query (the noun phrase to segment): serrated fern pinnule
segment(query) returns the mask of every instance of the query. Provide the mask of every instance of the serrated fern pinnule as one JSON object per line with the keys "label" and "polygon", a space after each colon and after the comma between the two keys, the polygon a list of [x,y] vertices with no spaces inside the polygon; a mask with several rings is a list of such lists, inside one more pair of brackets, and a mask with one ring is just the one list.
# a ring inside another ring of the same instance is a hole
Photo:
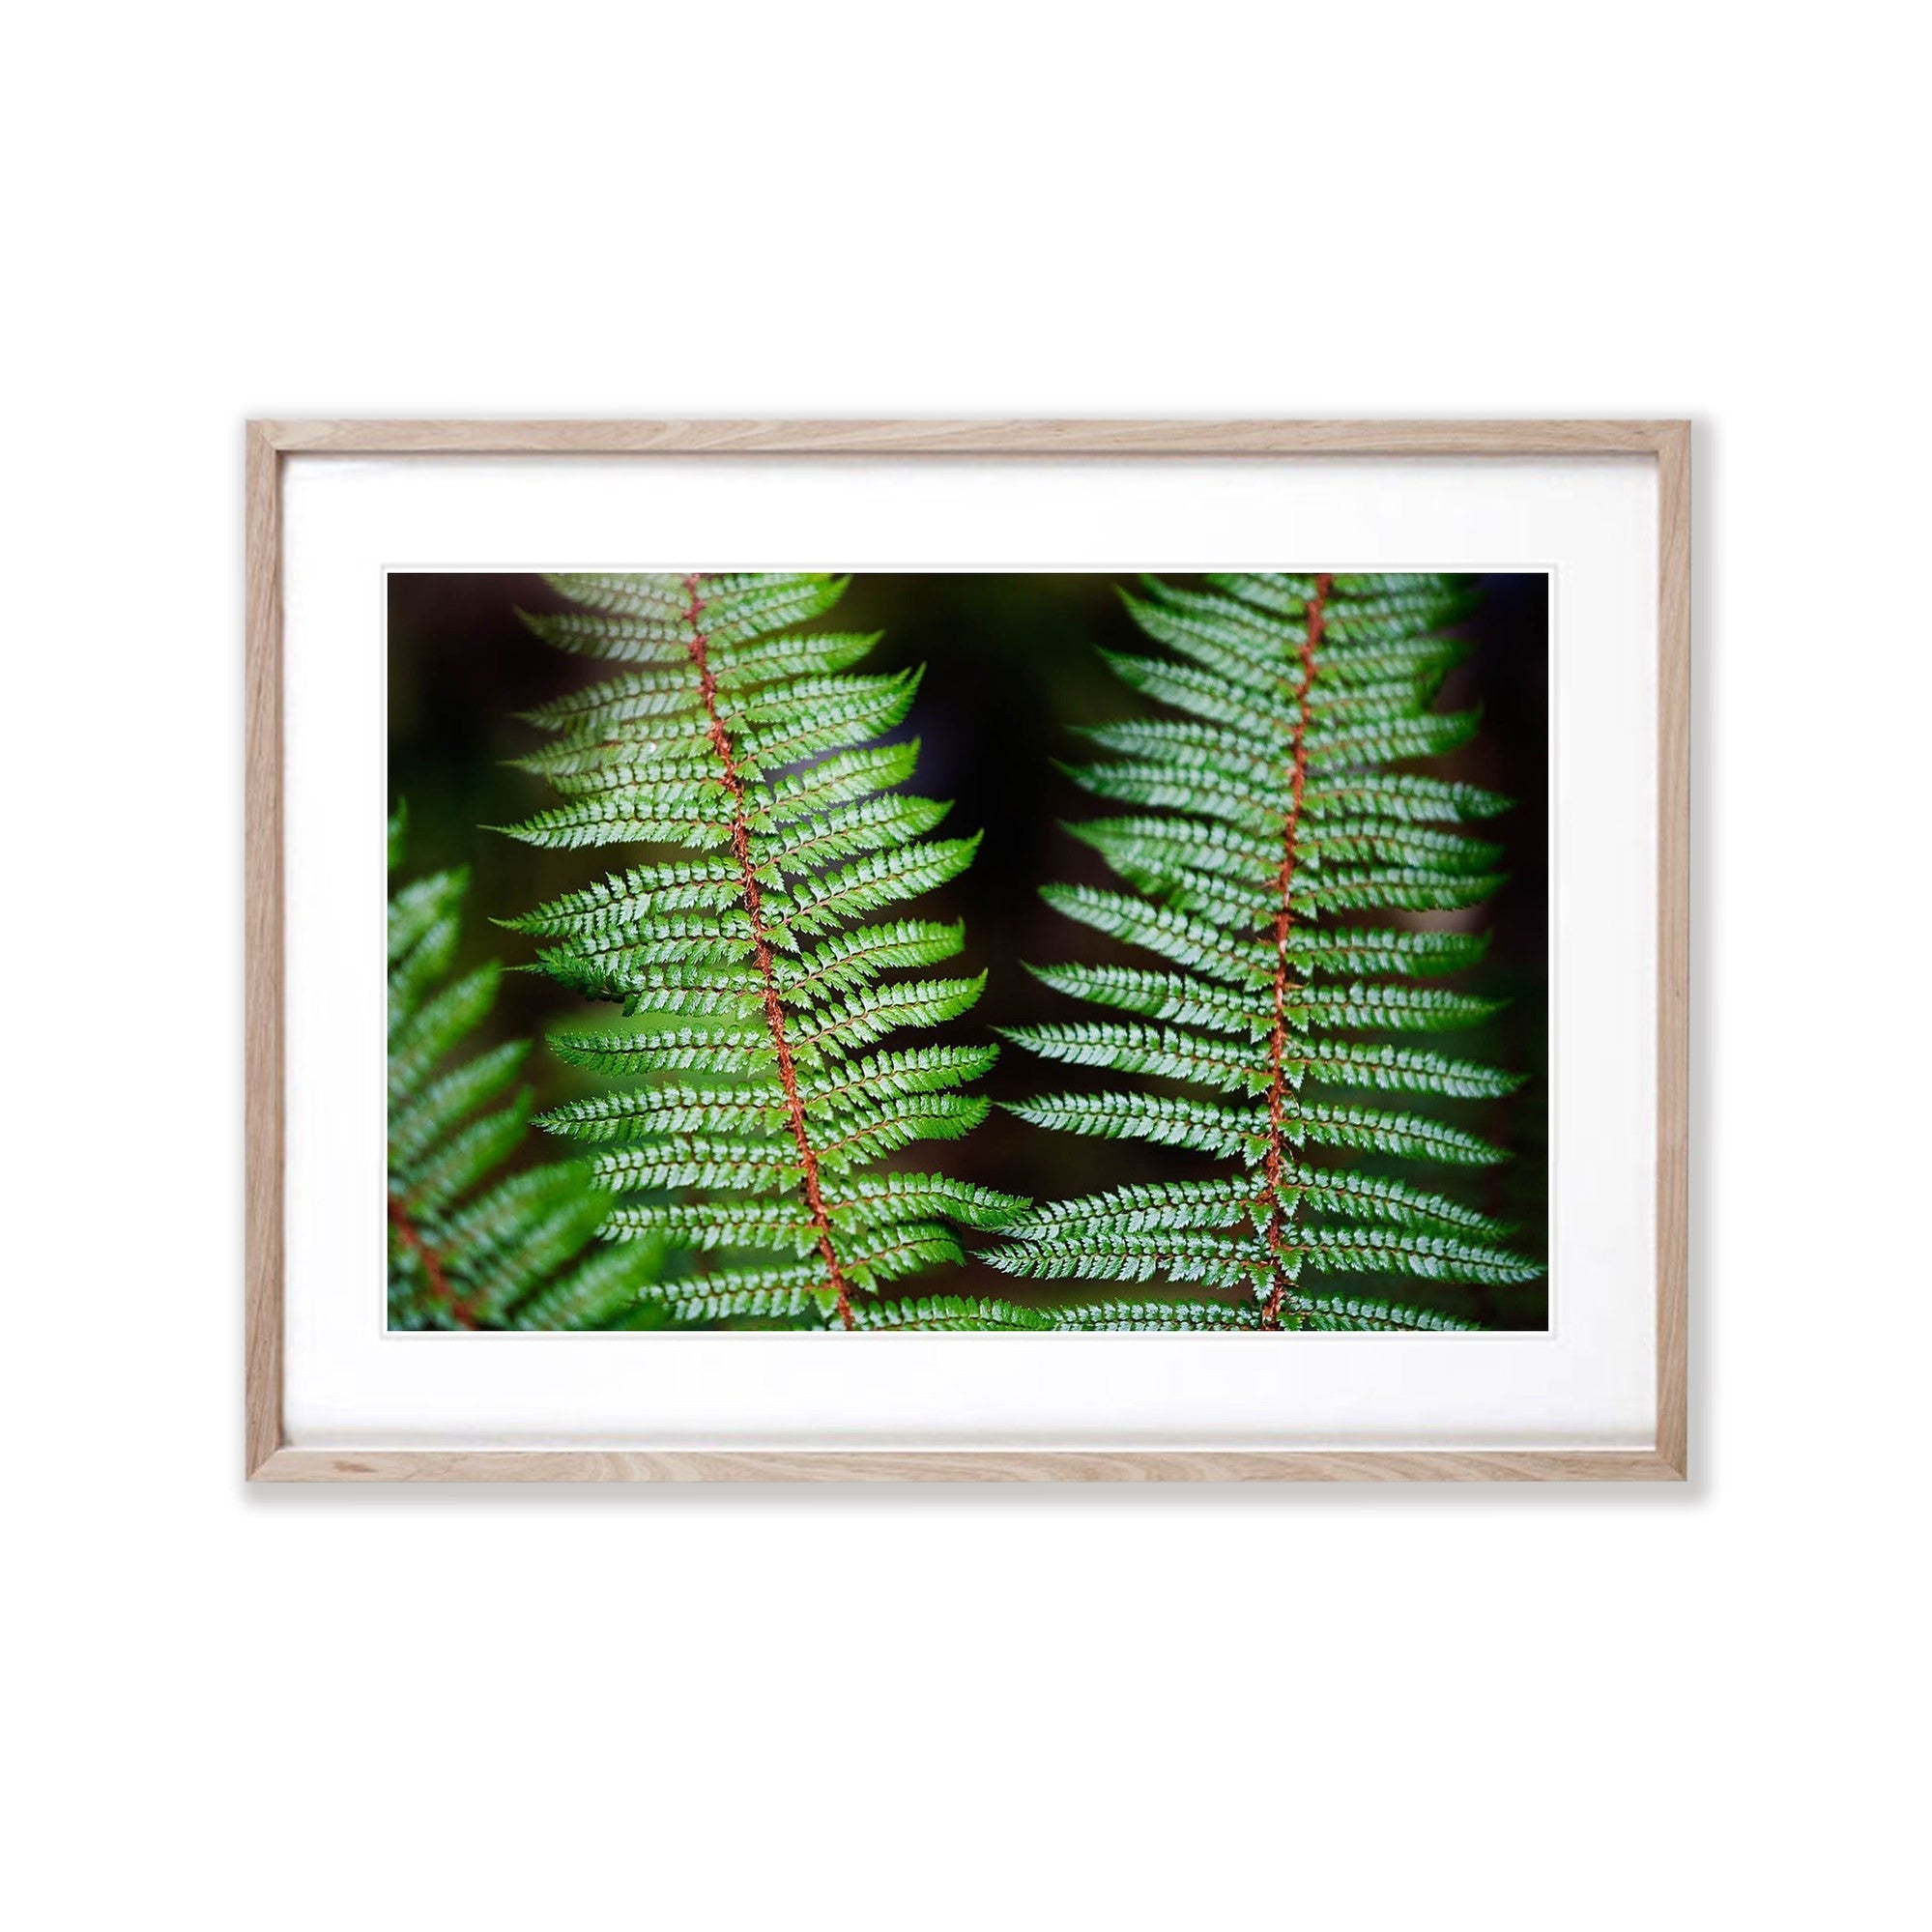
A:
{"label": "serrated fern pinnule", "polygon": [[955,1227],[995,1228],[1024,1203],[934,1175],[870,1171],[913,1141],[957,1139],[980,1122],[989,1103],[966,1090],[993,1063],[994,1048],[936,1043],[873,1052],[896,1028],[939,1026],[975,1003],[982,979],[928,976],[963,948],[961,926],[898,916],[899,905],[946,883],[972,860],[976,838],[930,838],[948,807],[897,790],[915,770],[917,742],[874,742],[907,718],[918,676],[856,673],[875,637],[799,629],[832,608],[845,585],[813,574],[558,574],[547,581],[578,609],[526,620],[539,636],[563,649],[633,667],[527,715],[553,738],[521,764],[562,793],[563,802],[506,831],[557,850],[638,844],[660,851],[507,923],[543,940],[539,967],[581,996],[620,1003],[632,1026],[559,1029],[550,1044],[564,1061],[626,1081],[610,1093],[550,1110],[540,1124],[591,1146],[598,1179],[624,1197],[603,1230],[618,1241],[672,1233],[702,1252],[735,1251],[732,1264],[662,1288],[681,1319],[828,1320],[851,1330],[891,1282],[964,1258]]}
{"label": "serrated fern pinnule", "polygon": [[[530,1043],[516,1040],[460,1058],[458,1053],[491,1012],[502,969],[494,961],[454,978],[447,976],[460,941],[467,873],[436,872],[400,886],[389,901],[388,1182],[388,1318],[390,1328],[590,1329],[623,1325],[673,1246],[668,1236],[631,1252],[612,1252],[593,1243],[611,1199],[580,1163],[553,1164],[505,1175],[500,1172],[523,1141],[530,1115],[530,1091],[516,1084]],[[405,815],[399,810],[389,825],[389,870],[401,863]]]}
{"label": "serrated fern pinnule", "polygon": [[1448,1316],[1369,1296],[1313,1294],[1305,1280],[1316,1271],[1490,1285],[1532,1280],[1542,1271],[1502,1245],[1509,1230],[1449,1197],[1362,1168],[1361,1156],[1471,1168],[1505,1158],[1502,1149],[1432,1110],[1432,1103],[1496,1099],[1517,1086],[1514,1076],[1428,1046],[1360,1036],[1432,1034],[1476,1023],[1494,1003],[1412,980],[1463,970],[1482,959],[1485,936],[1387,920],[1475,908],[1498,885],[1499,847],[1460,827],[1499,813],[1509,801],[1467,784],[1388,767],[1465,743],[1477,717],[1433,709],[1437,690],[1463,649],[1442,632],[1468,608],[1464,588],[1446,576],[1222,575],[1197,591],[1153,582],[1126,602],[1140,627],[1173,655],[1109,657],[1131,687],[1182,714],[1106,724],[1089,734],[1110,757],[1071,773],[1088,791],[1133,810],[1073,827],[1133,890],[1049,886],[1046,899],[1074,919],[1161,959],[1162,966],[1069,965],[1039,969],[1046,984],[1129,1017],[1015,1028],[1009,1035],[1047,1060],[1132,1075],[1163,1085],[1048,1095],[1014,1108],[1030,1122],[1092,1137],[1140,1139],[1236,1164],[1231,1177],[1136,1187],[1039,1207],[1010,1223],[990,1261],[1012,1276],[1073,1282],[1165,1283],[1236,1294],[1235,1304],[1145,1303],[1123,1325],[1395,1329],[1467,1326]]}
{"label": "serrated fern pinnule", "polygon": [[[1258,1305],[1176,1301],[1105,1301],[1053,1309],[1029,1308],[995,1299],[942,1296],[865,1306],[858,1313],[859,1327],[921,1332],[1223,1332],[1265,1327],[1266,1313]],[[1347,1331],[1452,1331],[1469,1328],[1469,1323],[1440,1313],[1354,1297],[1309,1296],[1302,1319],[1308,1329]]]}

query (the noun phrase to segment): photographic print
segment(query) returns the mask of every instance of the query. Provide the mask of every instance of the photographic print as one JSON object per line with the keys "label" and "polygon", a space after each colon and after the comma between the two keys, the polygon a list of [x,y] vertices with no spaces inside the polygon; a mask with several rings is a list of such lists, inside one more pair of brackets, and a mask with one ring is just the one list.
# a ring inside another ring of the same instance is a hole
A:
{"label": "photographic print", "polygon": [[1547,1327],[1548,581],[1543,574],[1346,573],[1319,568],[1141,575],[723,571],[392,572],[389,578],[389,1326],[404,1330],[1217,1331],[1255,1347],[1308,1333],[1535,1330]]}

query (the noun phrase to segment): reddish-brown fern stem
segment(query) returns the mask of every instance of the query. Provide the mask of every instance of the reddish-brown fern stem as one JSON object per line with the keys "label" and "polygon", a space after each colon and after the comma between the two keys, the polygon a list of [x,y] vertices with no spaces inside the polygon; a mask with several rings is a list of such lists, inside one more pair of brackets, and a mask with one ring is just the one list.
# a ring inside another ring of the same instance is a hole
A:
{"label": "reddish-brown fern stem", "polygon": [[854,1328],[849,1283],[838,1258],[822,1192],[818,1157],[811,1142],[778,988],[768,931],[764,918],[761,889],[750,854],[750,822],[746,793],[730,734],[716,704],[716,678],[707,662],[707,636],[702,626],[702,577],[694,572],[683,580],[689,600],[684,615],[691,634],[686,649],[698,675],[709,740],[719,757],[722,782],[732,801],[731,848],[739,872],[743,904],[749,925],[762,990],[764,1010],[776,1060],[790,1129],[800,1159],[801,1189],[844,1329]]}
{"label": "reddish-brown fern stem", "polygon": [[415,1226],[401,1200],[391,1195],[388,1200],[389,1218],[400,1240],[418,1258],[432,1295],[463,1329],[476,1329],[481,1324],[474,1308],[450,1283],[440,1255]]}
{"label": "reddish-brown fern stem", "polygon": [[1308,603],[1290,750],[1289,804],[1284,822],[1281,861],[1276,878],[1278,908],[1274,928],[1276,962],[1273,991],[1273,1023],[1269,1044],[1268,1139],[1263,1171],[1270,1207],[1267,1240],[1274,1280],[1261,1316],[1264,1328],[1279,1328],[1286,1284],[1279,1263],[1289,1218],[1280,1198],[1284,1158],[1286,1094],[1287,1001],[1292,986],[1289,970],[1289,936],[1292,923],[1292,895],[1298,860],[1298,839],[1307,774],[1307,737],[1312,712],[1312,694],[1333,580],[1330,574],[1319,574]]}

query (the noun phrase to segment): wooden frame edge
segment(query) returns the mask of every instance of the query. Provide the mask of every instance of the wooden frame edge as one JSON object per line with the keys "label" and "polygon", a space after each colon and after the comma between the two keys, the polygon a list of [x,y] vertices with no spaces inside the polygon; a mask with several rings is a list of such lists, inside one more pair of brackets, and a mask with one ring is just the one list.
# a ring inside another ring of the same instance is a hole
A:
{"label": "wooden frame edge", "polygon": [[[1687,1474],[1690,425],[1686,419],[1219,421],[1191,420],[446,420],[283,418],[246,423],[245,490],[245,1477],[264,1483],[368,1482],[796,1481],[819,1482],[995,1481],[1684,1481]],[[778,1451],[301,1450],[284,1444],[282,1427],[284,1184],[281,475],[283,455],[386,454],[686,454],[1015,456],[1655,456],[1658,466],[1657,1443],[1650,1451],[1345,1452],[1189,1451]]]}
{"label": "wooden frame edge", "polygon": [[283,878],[282,743],[283,738],[280,457],[267,424],[249,423],[246,435],[245,479],[245,1470],[257,1476],[281,1450],[284,1243]]}
{"label": "wooden frame edge", "polygon": [[1675,1482],[1684,1472],[1655,1450],[1553,1452],[1112,1450],[915,1451],[813,1450],[735,1451],[297,1449],[283,1448],[251,1472],[267,1483],[506,1484],[616,1481],[656,1483],[758,1482],[868,1483],[1248,1482]]}
{"label": "wooden frame edge", "polygon": [[1687,1476],[1690,734],[1691,426],[1687,421],[1667,424],[1658,449],[1658,891],[1657,1295],[1657,1453],[1682,1477]]}
{"label": "wooden frame edge", "polygon": [[1440,456],[1660,455],[1687,425],[1670,419],[1308,420],[886,419],[360,419],[319,420],[265,419],[249,424],[274,451],[295,454],[705,454],[964,456],[1280,456],[1284,455]]}

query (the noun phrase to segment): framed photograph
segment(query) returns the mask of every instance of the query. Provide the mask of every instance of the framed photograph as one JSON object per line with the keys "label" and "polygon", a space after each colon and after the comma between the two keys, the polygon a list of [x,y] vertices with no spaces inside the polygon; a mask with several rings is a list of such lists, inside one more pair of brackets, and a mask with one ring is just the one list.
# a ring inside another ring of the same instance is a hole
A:
{"label": "framed photograph", "polygon": [[248,1140],[246,1472],[262,1481],[1681,1480],[1686,1472],[1689,429],[1684,422],[258,422],[247,427]]}

